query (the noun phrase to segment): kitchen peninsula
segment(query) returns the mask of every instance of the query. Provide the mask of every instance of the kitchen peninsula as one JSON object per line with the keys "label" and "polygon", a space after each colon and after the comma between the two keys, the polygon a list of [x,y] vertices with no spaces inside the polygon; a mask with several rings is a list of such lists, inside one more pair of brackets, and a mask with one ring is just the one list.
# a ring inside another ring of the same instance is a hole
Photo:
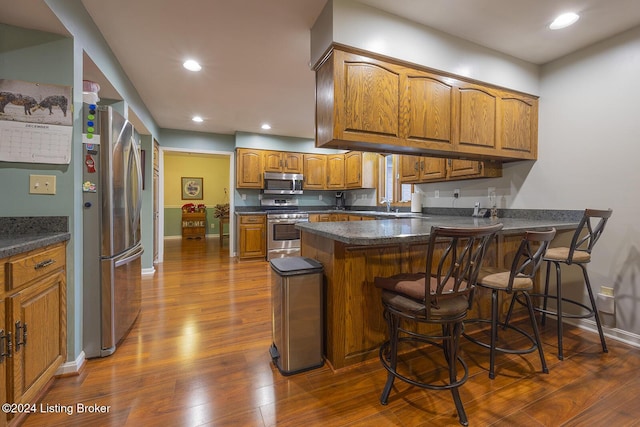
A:
{"label": "kitchen peninsula", "polygon": [[[424,271],[427,244],[432,226],[469,227],[487,225],[499,222],[505,225],[486,255],[484,265],[508,268],[525,230],[546,230],[554,226],[559,232],[552,245],[564,242],[577,227],[582,211],[528,211],[516,218],[473,218],[469,216],[427,215],[369,221],[301,223],[296,226],[301,230],[301,255],[320,261],[324,265],[325,285],[325,301],[324,318],[326,359],[334,369],[342,368],[376,357],[380,345],[386,338],[386,325],[383,318],[380,290],[374,287],[374,278],[394,275],[401,272],[415,272]],[[480,293],[474,302],[473,315],[488,316],[489,303]]]}

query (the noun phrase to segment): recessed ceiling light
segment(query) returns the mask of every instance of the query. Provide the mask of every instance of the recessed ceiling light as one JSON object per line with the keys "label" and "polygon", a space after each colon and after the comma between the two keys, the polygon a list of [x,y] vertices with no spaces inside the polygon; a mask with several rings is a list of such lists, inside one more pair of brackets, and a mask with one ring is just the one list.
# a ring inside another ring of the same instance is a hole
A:
{"label": "recessed ceiling light", "polygon": [[266,124],[262,124],[261,127],[264,130],[270,130],[271,128],[271,126],[269,124],[265,123]]}
{"label": "recessed ceiling light", "polygon": [[560,15],[550,24],[549,28],[554,30],[557,29],[561,29],[569,26],[575,23],[579,19],[579,15],[570,11],[569,13],[565,13]]}
{"label": "recessed ceiling light", "polygon": [[194,116],[192,119],[192,121],[199,123],[203,122],[203,118],[199,116]]}
{"label": "recessed ceiling light", "polygon": [[200,64],[197,61],[193,60],[189,59],[191,60],[188,60],[183,63],[184,68],[191,71],[200,71],[202,68]]}

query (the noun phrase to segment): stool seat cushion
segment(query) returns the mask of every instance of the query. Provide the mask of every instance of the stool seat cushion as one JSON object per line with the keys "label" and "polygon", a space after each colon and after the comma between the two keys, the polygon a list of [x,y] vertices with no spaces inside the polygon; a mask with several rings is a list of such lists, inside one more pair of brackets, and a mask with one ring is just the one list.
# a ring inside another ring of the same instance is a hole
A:
{"label": "stool seat cushion", "polygon": [[[493,267],[482,267],[479,273],[477,281],[477,285],[493,289],[503,290],[508,287],[510,275],[510,271]],[[533,288],[533,281],[527,277],[521,277],[515,276],[512,289],[517,290],[529,290]]]}
{"label": "stool seat cushion", "polygon": [[[564,262],[568,261],[568,259],[570,248],[566,247],[559,247],[555,248],[551,248],[547,250],[544,256],[544,260]],[[585,251],[575,250],[573,254],[573,262],[580,263],[586,263],[590,262],[591,257],[590,253]]]}
{"label": "stool seat cushion", "polygon": [[[375,277],[375,285],[384,290],[382,296],[383,302],[388,304],[399,310],[417,314],[425,311],[425,274],[418,274],[404,273],[389,277]],[[465,312],[468,308],[469,302],[467,295],[459,295],[447,298],[447,292],[451,292],[455,281],[451,278],[445,285],[442,295],[438,298],[437,303],[434,300],[430,309],[431,316],[455,316]],[[436,279],[430,279],[430,288],[431,294],[435,294],[437,285]],[[466,289],[466,282],[462,282],[460,289]]]}

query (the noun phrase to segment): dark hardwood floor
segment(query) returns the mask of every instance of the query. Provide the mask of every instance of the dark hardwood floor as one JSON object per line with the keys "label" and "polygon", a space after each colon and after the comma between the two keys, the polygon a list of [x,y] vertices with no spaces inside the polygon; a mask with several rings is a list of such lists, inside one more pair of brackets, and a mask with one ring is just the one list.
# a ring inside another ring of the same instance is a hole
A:
{"label": "dark hardwood floor", "polygon": [[[58,413],[39,413],[29,416],[24,426],[410,426],[459,425],[451,396],[448,392],[420,390],[397,381],[387,407],[378,402],[387,375],[377,360],[337,372],[326,366],[306,373],[284,377],[272,365],[268,350],[271,341],[270,278],[271,270],[267,262],[238,262],[228,257],[226,248],[221,252],[215,239],[205,241],[168,240],[165,244],[165,260],[154,276],[143,279],[143,308],[138,320],[115,354],[107,358],[90,360],[79,375],[57,379],[42,401],[42,405],[58,409]],[[609,354],[602,354],[597,334],[572,327],[565,328],[565,361],[559,362],[556,356],[556,337],[553,322],[549,322],[541,331],[550,374],[541,374],[537,353],[521,356],[497,355],[496,380],[488,379],[488,354],[486,350],[463,339],[463,356],[469,365],[470,378],[460,391],[471,426],[640,426],[640,406],[636,403],[640,390],[640,349],[609,339]],[[106,413],[77,413],[77,404],[109,406]],[[411,362],[426,365],[433,354],[425,353]],[[71,416],[64,411],[71,406]]]}

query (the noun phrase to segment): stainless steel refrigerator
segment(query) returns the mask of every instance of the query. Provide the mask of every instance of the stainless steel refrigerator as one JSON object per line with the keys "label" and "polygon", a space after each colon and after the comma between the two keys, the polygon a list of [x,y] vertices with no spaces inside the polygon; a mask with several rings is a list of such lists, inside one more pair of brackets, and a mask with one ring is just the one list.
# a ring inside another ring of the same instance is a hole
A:
{"label": "stainless steel refrigerator", "polygon": [[142,196],[142,180],[139,138],[132,124],[110,107],[84,104],[83,111],[83,251],[84,255],[83,286],[83,347],[86,357],[104,357],[114,353],[118,344],[127,334],[138,316],[141,306],[141,257],[143,250],[141,242],[140,223]]}

